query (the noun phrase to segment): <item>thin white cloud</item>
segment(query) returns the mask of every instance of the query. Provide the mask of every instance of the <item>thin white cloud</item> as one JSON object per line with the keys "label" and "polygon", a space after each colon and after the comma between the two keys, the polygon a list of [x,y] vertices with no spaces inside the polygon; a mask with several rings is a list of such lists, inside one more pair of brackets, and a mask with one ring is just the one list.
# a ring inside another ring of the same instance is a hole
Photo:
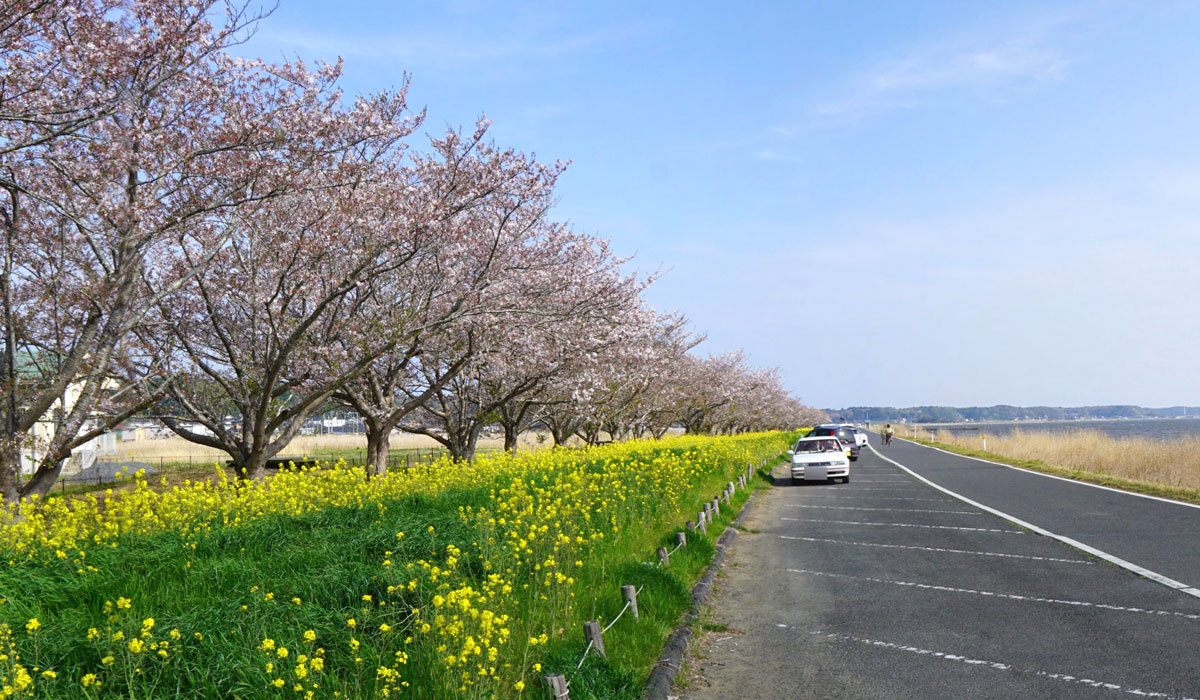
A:
{"label": "thin white cloud", "polygon": [[859,118],[890,109],[916,107],[935,102],[969,98],[1003,99],[1028,89],[1062,80],[1072,60],[1062,45],[1062,35],[1093,15],[1092,5],[1082,5],[1022,18],[1018,21],[974,30],[909,46],[848,78],[838,93],[811,106],[809,113],[819,121]]}
{"label": "thin white cloud", "polygon": [[843,95],[815,105],[811,111],[818,116],[858,116],[888,108],[916,106],[950,93],[967,92],[997,97],[1034,85],[1056,81],[1062,78],[1069,61],[1060,51],[1036,41],[1018,39],[982,46],[965,46],[947,45],[922,49],[875,67],[855,77]]}

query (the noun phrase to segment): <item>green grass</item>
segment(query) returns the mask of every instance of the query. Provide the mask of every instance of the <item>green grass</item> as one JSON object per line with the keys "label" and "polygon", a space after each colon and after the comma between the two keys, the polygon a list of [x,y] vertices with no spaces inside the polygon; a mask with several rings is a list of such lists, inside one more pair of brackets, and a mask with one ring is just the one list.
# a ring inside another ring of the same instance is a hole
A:
{"label": "green grass", "polygon": [[[124,597],[137,601],[137,609],[153,611],[160,636],[175,627],[187,632],[185,655],[190,678],[173,678],[172,667],[156,663],[141,664],[143,678],[116,679],[108,690],[143,697],[174,694],[166,687],[175,684],[187,696],[222,697],[273,697],[266,689],[267,675],[261,671],[263,655],[254,649],[264,637],[274,638],[296,650],[305,648],[294,631],[312,628],[333,662],[346,654],[352,630],[346,628],[346,616],[355,616],[365,624],[391,618],[388,610],[363,613],[361,594],[382,594],[378,563],[395,543],[396,531],[411,533],[405,550],[414,557],[435,557],[449,542],[469,541],[472,534],[455,515],[458,506],[479,501],[482,491],[458,492],[437,498],[416,497],[375,509],[332,509],[304,517],[271,517],[245,526],[222,528],[196,540],[194,549],[180,536],[169,533],[126,540],[118,548],[91,552],[87,560],[103,574],[89,577],[72,576],[69,567],[10,567],[0,578],[0,594],[8,601],[0,618],[17,630],[35,616],[49,633],[40,634],[36,658],[25,659],[44,668],[95,667],[109,647],[120,649],[120,644],[80,644],[90,626],[103,630],[109,624],[103,602]],[[124,629],[128,638],[139,626],[141,617],[119,621],[113,629]],[[368,676],[357,687],[373,693],[374,681]],[[204,645],[192,643],[197,632],[204,636]]]}
{"label": "green grass", "polygon": [[[103,667],[102,658],[111,653],[116,659],[102,689],[103,697],[303,698],[288,685],[280,691],[268,686],[267,655],[256,648],[267,636],[288,647],[292,658],[324,648],[327,670],[317,697],[372,697],[381,689],[374,668],[393,662],[385,634],[406,634],[407,606],[421,603],[389,596],[380,564],[393,549],[397,560],[440,560],[449,544],[475,543],[485,537],[458,509],[489,505],[495,484],[486,484],[430,496],[415,496],[368,507],[329,509],[303,516],[275,516],[187,537],[172,533],[122,538],[118,547],[89,549],[85,561],[98,572],[80,576],[71,561],[13,562],[0,573],[0,621],[12,628],[25,666],[58,671],[58,680],[38,680],[39,697],[89,697],[77,682],[83,673]],[[637,698],[664,642],[690,605],[690,589],[711,561],[716,540],[738,512],[751,490],[739,490],[706,534],[688,532],[688,545],[672,554],[669,568],[650,566],[656,545],[672,549],[683,521],[653,532],[636,532],[577,575],[575,617],[553,622],[549,644],[538,648],[544,673],[566,672],[571,681],[572,698]],[[640,620],[627,614],[606,633],[607,659],[590,653],[579,670],[574,671],[585,649],[581,625],[588,618],[608,624],[624,606],[620,585],[639,586]],[[416,647],[406,669],[412,673],[407,697],[446,697],[445,690],[421,670],[436,666],[433,648]],[[171,643],[171,658],[161,662],[150,653],[131,655],[127,646],[148,614],[154,615],[153,640],[163,640],[176,627],[183,637]],[[734,464],[696,480],[694,512],[722,489]],[[461,569],[477,582],[486,575],[485,563],[465,546]],[[124,597],[137,602],[131,610],[109,613],[104,604]],[[545,619],[514,623],[514,636],[545,627]],[[362,595],[394,602],[391,608],[362,603]],[[355,664],[351,636],[361,642],[361,664]],[[42,628],[29,636],[24,624],[37,617]],[[317,640],[311,644],[298,637],[303,630],[314,630]],[[101,632],[101,639],[88,640],[89,627]],[[525,696],[537,697],[542,688],[528,687]],[[766,485],[763,479],[752,479],[752,489]],[[356,629],[347,628],[347,618],[356,619]],[[385,622],[398,631],[380,632]],[[395,535],[408,533],[400,546]],[[117,631],[126,638],[111,641]]]}
{"label": "green grass", "polygon": [[1148,481],[1129,479],[1048,464],[1041,460],[1026,460],[1013,458],[986,451],[938,442],[921,438],[909,437],[904,439],[920,444],[941,449],[960,455],[979,458],[1076,480],[1144,494],[1192,503],[1200,504],[1200,489],[1172,486]]}

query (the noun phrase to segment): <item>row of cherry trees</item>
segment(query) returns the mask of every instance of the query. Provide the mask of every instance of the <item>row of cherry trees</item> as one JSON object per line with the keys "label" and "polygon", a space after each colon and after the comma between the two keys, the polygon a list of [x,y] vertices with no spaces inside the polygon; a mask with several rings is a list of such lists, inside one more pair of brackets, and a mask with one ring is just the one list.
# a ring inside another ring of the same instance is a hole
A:
{"label": "row of cherry trees", "polygon": [[[0,0],[0,299],[4,336],[0,364],[0,491],[7,502],[49,490],[71,450],[136,414],[154,415],[187,440],[222,450],[250,477],[258,477],[314,410],[341,403],[364,417],[372,465],[385,469],[388,437],[396,429],[432,435],[458,457],[469,458],[484,427],[499,424],[511,449],[521,431],[540,423],[561,443],[576,435],[590,442],[663,432],[679,423],[694,433],[794,426],[816,417],[784,392],[777,373],[749,370],[741,354],[700,359],[688,353],[698,342],[680,317],[656,315],[641,298],[650,278],[628,275],[606,242],[574,231],[548,215],[563,166],[493,144],[484,119],[471,131],[451,131],[426,141],[412,138],[424,119],[406,103],[407,79],[392,91],[346,99],[338,87],[342,66],[246,60],[234,52],[262,18],[243,5],[213,0]],[[33,446],[38,424],[47,425],[32,478],[21,479],[21,452]]]}

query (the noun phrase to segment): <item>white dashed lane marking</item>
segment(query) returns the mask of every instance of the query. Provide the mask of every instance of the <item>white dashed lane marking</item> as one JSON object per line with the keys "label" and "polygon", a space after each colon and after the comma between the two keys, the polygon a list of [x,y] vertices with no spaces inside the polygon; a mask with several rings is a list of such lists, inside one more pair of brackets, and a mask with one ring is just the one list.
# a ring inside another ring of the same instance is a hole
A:
{"label": "white dashed lane marking", "polygon": [[1016,594],[995,592],[877,578],[790,568],[787,572],[792,573],[901,586],[927,590],[974,595],[1020,601],[1100,609],[1109,611],[1138,613],[1168,617],[1178,617],[1191,620],[1200,620],[1200,614],[1192,614],[1174,611],[1166,611],[1091,602],[1046,598]]}
{"label": "white dashed lane marking", "polygon": [[1017,668],[1008,663],[972,658],[965,655],[937,651],[899,643],[865,638],[852,635],[814,630],[803,630],[790,625],[777,623],[775,627],[809,633],[813,636],[838,641],[852,642],[868,646],[960,663],[971,666],[1015,673],[1128,694],[1148,698],[1157,698],[1163,700],[1197,700],[1197,698],[1127,687],[1119,684],[1063,673],[1055,673],[1043,670]]}
{"label": "white dashed lane marking", "polygon": [[927,551],[933,552],[962,554],[1052,562],[1073,564],[1092,565],[1092,561],[1057,558],[994,552],[976,551],[908,545],[873,543],[839,540],[785,535],[777,535],[781,539],[831,543],[849,545]]}
{"label": "white dashed lane marking", "polygon": [[913,509],[858,507],[846,506],[820,505],[791,504],[784,504],[788,507],[848,510],[871,511],[896,512],[927,513],[959,514],[966,515],[982,515],[981,511],[957,511],[930,509]]}
{"label": "white dashed lane marking", "polygon": [[931,529],[939,529],[980,532],[987,532],[1009,534],[1026,534],[1018,530],[996,529],[951,526],[902,523],[886,523],[853,521],[818,519],[781,517],[780,519],[785,521],[826,523],[871,526],[894,527],[905,527]]}
{"label": "white dashed lane marking", "polygon": [[[892,500],[937,502],[949,504],[958,504],[948,497],[938,498],[905,497],[904,496],[870,496],[870,500]],[[852,495],[846,495],[818,493],[809,494],[805,493],[804,498],[821,498],[842,499],[849,499],[856,497]]]}
{"label": "white dashed lane marking", "polygon": [[845,491],[859,492],[882,491],[894,493],[901,489],[919,489],[924,492],[927,492],[924,485],[912,481],[904,483],[899,483],[894,487],[858,487],[844,484],[834,487],[838,490]]}

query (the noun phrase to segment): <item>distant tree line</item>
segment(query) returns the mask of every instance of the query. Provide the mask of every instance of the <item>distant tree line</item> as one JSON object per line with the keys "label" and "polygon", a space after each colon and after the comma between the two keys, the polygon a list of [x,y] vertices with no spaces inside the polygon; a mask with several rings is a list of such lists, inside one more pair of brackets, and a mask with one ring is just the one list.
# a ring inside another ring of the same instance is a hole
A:
{"label": "distant tree line", "polygon": [[994,405],[985,407],[918,406],[903,408],[871,406],[826,410],[834,419],[849,422],[897,422],[926,423],[961,422],[983,422],[1031,420],[1131,419],[1146,418],[1172,418],[1182,416],[1200,417],[1200,408],[1180,406],[1161,408],[1149,408],[1131,405],[1116,405],[1067,407]]}

